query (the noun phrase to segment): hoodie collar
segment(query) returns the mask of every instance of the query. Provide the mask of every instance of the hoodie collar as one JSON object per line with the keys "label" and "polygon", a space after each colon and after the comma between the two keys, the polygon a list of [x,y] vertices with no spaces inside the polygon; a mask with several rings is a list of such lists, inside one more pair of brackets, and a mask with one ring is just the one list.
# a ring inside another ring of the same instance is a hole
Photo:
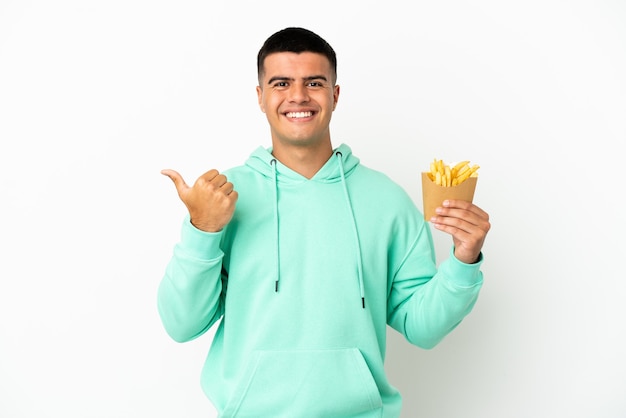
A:
{"label": "hoodie collar", "polygon": [[341,181],[341,173],[337,161],[337,154],[339,151],[342,162],[345,176],[348,177],[359,163],[359,159],[353,155],[349,145],[343,144],[334,149],[333,153],[329,159],[310,180],[300,174],[292,170],[275,159],[272,153],[272,147],[266,148],[259,146],[249,157],[245,164],[252,169],[269,178],[273,178],[274,174],[274,167],[272,167],[272,160],[276,161],[276,178],[278,183],[292,184],[310,181],[322,183],[331,183]]}

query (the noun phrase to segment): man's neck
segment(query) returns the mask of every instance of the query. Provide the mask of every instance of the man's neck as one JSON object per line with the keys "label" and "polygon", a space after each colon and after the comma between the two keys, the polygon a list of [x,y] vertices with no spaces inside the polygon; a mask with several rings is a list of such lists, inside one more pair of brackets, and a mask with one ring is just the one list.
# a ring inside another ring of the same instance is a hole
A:
{"label": "man's neck", "polygon": [[292,170],[309,179],[311,178],[324,166],[331,156],[333,150],[330,141],[314,146],[298,146],[294,145],[288,146],[274,144],[272,155],[284,165]]}

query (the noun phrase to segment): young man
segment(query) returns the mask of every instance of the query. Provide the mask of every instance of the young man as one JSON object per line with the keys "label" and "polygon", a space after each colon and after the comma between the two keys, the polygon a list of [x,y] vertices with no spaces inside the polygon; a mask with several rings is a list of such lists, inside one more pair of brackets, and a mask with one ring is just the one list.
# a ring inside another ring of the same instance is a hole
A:
{"label": "young man", "polygon": [[158,307],[165,329],[174,340],[182,342],[196,338],[220,321],[202,373],[201,386],[222,417],[364,417],[399,417],[402,397],[387,379],[384,368],[387,324],[404,334],[408,341],[423,348],[433,347],[462,321],[475,304],[482,282],[482,246],[490,225],[487,214],[475,205],[461,201],[447,201],[430,223],[453,237],[451,255],[437,267],[429,226],[406,192],[380,172],[362,166],[346,144],[332,147],[329,124],[341,91],[336,82],[336,55],[330,45],[316,34],[301,28],[286,28],[268,38],[258,53],[258,101],[269,122],[272,147],[256,149],[244,165],[220,173],[211,169],[189,187],[175,170],[163,170],[173,181],[189,213],[159,289]]}

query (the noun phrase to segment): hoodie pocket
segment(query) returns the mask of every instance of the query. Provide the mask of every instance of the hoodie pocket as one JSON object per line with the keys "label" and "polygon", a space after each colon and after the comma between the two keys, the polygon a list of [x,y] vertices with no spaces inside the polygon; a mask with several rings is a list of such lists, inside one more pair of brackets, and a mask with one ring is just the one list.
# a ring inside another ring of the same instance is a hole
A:
{"label": "hoodie pocket", "polygon": [[232,395],[220,418],[262,418],[266,417],[279,418],[283,417],[296,418],[377,418],[382,417],[382,400],[372,375],[360,351],[354,347],[349,349],[281,351],[258,351],[254,353],[243,376]]}

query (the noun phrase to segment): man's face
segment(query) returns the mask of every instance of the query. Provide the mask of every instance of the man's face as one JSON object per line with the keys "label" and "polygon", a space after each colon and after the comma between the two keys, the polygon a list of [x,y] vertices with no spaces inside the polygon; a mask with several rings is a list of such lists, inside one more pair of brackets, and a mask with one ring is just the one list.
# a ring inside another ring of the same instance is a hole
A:
{"label": "man's face", "polygon": [[290,146],[314,146],[330,139],[329,123],[339,97],[339,87],[334,84],[334,74],[327,58],[322,54],[307,52],[300,53],[282,52],[267,56],[264,63],[264,72],[257,88],[259,106],[266,116],[270,125],[274,147],[283,145]]}

